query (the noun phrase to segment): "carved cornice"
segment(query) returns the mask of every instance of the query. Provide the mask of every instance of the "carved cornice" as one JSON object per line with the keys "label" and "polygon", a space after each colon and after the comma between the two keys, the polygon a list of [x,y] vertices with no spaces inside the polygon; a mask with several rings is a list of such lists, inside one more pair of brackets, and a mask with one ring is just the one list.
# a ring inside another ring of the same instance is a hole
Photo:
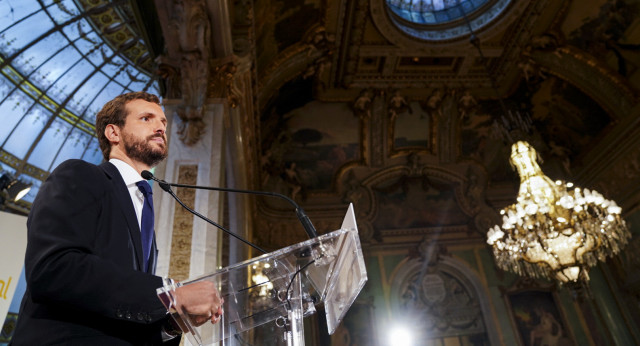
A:
{"label": "carved cornice", "polygon": [[637,96],[628,83],[617,74],[589,54],[571,46],[564,46],[551,51],[534,50],[530,54],[531,58],[549,73],[568,81],[596,101],[611,115],[616,119],[625,118],[631,111]]}
{"label": "carved cornice", "polygon": [[[164,7],[159,8],[159,14],[163,23],[163,30],[167,43],[167,55],[159,58],[160,66],[159,72],[166,80],[167,88],[171,86],[172,90],[167,90],[167,94],[175,97],[180,96],[183,103],[176,108],[176,112],[180,119],[178,132],[180,140],[188,147],[197,143],[204,132],[204,109],[207,93],[209,70],[209,61],[211,46],[211,25],[206,2],[202,0],[175,0],[163,3]],[[174,89],[179,87],[179,92]]]}
{"label": "carved cornice", "polygon": [[[316,31],[312,31],[313,36],[302,42],[289,47],[278,56],[258,77],[257,87],[258,93],[257,98],[258,106],[262,107],[267,104],[270,97],[279,90],[282,85],[309,69],[309,67],[314,65],[322,67],[323,62],[318,60],[332,54],[332,49],[330,45],[323,46],[321,42],[314,42],[312,37],[318,34],[324,33],[323,28],[315,28],[321,32]],[[315,70],[313,75],[308,77],[319,77]],[[327,63],[330,60],[326,59]]]}
{"label": "carved cornice", "polygon": [[208,80],[207,93],[207,98],[220,99],[224,99],[231,108],[236,108],[240,101],[242,92],[236,85],[236,74],[239,68],[232,57],[225,59],[212,59],[209,63],[211,72]]}

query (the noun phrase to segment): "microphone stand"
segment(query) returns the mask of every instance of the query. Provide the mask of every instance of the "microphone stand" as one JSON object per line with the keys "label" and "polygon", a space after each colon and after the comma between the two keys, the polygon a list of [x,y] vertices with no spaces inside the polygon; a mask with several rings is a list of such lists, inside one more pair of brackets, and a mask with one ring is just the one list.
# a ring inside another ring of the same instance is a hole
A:
{"label": "microphone stand", "polygon": [[[192,209],[182,202],[178,196],[172,191],[171,186],[175,184],[170,184],[153,176],[154,175],[146,170],[142,172],[142,177],[147,180],[153,180],[157,182],[162,189],[170,194],[182,207],[186,209],[193,214],[199,217],[210,224],[218,228],[223,231],[227,234],[248,245],[264,254],[268,253],[267,251],[254,244],[232,232],[224,227],[213,221],[203,215]],[[187,185],[182,187],[188,187]]]}
{"label": "microphone stand", "polygon": [[296,214],[304,229],[310,239],[316,238],[318,236],[317,231],[304,211],[294,200],[285,195],[273,192],[250,190],[245,190],[229,188],[200,186],[173,183],[169,183],[163,180],[158,179],[151,173],[147,171],[142,171],[142,177],[146,179],[151,179],[159,183],[162,189],[169,192],[166,188],[170,189],[169,186],[198,189],[227,192],[272,196],[284,199],[290,203],[295,208]]}

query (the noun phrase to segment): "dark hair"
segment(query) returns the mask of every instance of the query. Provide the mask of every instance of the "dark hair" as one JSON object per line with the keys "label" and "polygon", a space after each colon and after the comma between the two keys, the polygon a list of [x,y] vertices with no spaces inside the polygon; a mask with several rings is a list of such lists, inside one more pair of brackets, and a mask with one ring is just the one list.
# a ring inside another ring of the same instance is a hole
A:
{"label": "dark hair", "polygon": [[103,156],[106,161],[109,160],[111,145],[104,132],[107,125],[112,124],[120,127],[124,126],[127,113],[125,109],[128,102],[139,99],[149,102],[160,104],[159,98],[155,95],[142,91],[140,92],[132,92],[123,94],[116,97],[112,100],[106,103],[96,115],[96,133]]}

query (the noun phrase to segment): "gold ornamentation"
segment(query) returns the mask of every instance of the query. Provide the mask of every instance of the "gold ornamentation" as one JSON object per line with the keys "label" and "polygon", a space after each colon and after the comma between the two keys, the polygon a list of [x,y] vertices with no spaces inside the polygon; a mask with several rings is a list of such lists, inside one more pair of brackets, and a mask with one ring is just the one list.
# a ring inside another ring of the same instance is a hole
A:
{"label": "gold ornamentation", "polygon": [[207,94],[209,98],[217,98],[226,99],[227,104],[232,108],[235,108],[239,105],[241,93],[235,84],[235,80],[238,69],[237,65],[232,61],[219,65],[219,61],[211,61],[210,63],[212,71],[210,79],[208,83]]}
{"label": "gold ornamentation", "polygon": [[[191,246],[193,231],[193,215],[176,203],[174,211],[173,229],[171,246],[170,259],[169,276],[178,280],[183,280],[189,278],[191,251]],[[183,165],[178,168],[178,183],[185,184],[195,185],[197,182],[197,165]],[[191,189],[178,189],[175,194],[187,205],[195,205],[195,190]]]}

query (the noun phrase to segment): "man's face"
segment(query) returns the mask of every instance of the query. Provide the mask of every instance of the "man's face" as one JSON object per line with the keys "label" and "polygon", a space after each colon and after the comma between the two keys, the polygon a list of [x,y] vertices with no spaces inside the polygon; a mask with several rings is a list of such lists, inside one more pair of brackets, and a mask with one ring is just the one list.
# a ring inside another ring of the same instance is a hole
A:
{"label": "man's face", "polygon": [[141,162],[150,167],[153,167],[166,158],[168,153],[165,133],[167,120],[161,107],[157,104],[139,99],[128,102],[125,107],[127,114],[124,127],[122,129],[122,138],[126,155],[133,160]]}

